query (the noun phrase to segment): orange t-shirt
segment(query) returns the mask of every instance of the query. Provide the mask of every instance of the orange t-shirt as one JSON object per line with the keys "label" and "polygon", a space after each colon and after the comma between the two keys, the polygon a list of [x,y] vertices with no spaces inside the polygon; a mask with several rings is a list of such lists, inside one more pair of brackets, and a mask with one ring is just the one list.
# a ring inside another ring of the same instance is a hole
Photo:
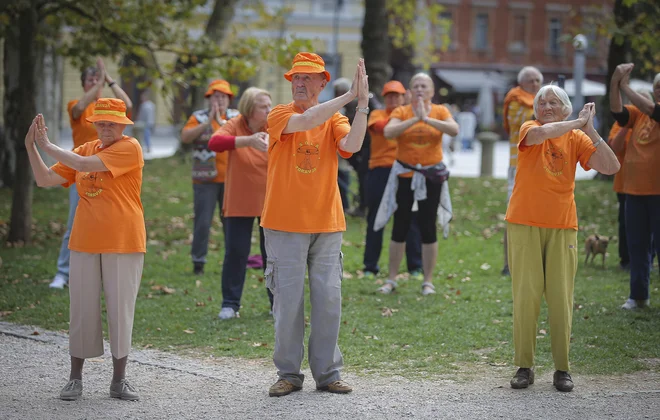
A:
{"label": "orange t-shirt", "polygon": [[372,126],[378,122],[385,120],[388,120],[391,112],[387,112],[384,108],[371,111],[368,122],[368,126],[371,137],[371,147],[369,165],[369,169],[372,169],[376,167],[391,167],[396,159],[397,149],[398,146],[396,140],[388,140],[382,133],[378,133],[372,130]]}
{"label": "orange t-shirt", "polygon": [[[632,130],[628,129],[624,141],[624,147],[621,152],[616,154],[616,156],[622,168],[614,175],[613,184],[613,190],[618,193],[623,193],[623,172],[624,174],[623,166],[623,162],[625,155],[625,149],[627,146],[631,136]],[[608,143],[610,143],[614,137],[618,134],[621,129],[620,125],[616,121],[612,127],[608,137]]]}
{"label": "orange t-shirt", "polygon": [[62,186],[68,187],[75,182],[80,199],[76,212],[69,242],[69,249],[79,252],[94,253],[129,253],[146,252],[146,235],[143,208],[140,197],[142,181],[142,169],[144,165],[141,146],[137,140],[131,137],[125,136],[105,149],[100,140],[90,141],[72,151],[81,156],[97,155],[109,170],[102,172],[79,172],[59,162],[51,167],[53,171],[67,180]]}
{"label": "orange t-shirt", "polygon": [[339,113],[335,113],[329,120],[308,131],[286,134],[282,134],[291,116],[303,112],[292,103],[276,106],[268,115],[268,130],[270,138],[266,194],[261,223],[261,227],[281,231],[303,233],[317,233],[346,231],[346,224],[337,182],[338,166],[337,153],[344,158],[349,158],[352,154],[339,149],[339,142],[350,132],[350,125],[347,118]]}
{"label": "orange t-shirt", "polygon": [[[409,128],[397,138],[398,147],[396,159],[411,165],[421,164],[423,166],[433,165],[441,162],[443,158],[442,143],[442,137],[443,133],[430,125],[420,121]],[[397,119],[404,121],[414,117],[414,113],[411,105],[398,107],[390,114],[390,119]],[[428,117],[440,120],[451,118],[451,114],[445,106],[441,105],[431,104],[431,110]],[[412,177],[412,173],[407,173],[399,176],[404,177]]]}
{"label": "orange t-shirt", "polygon": [[545,140],[542,144],[528,146],[523,144],[529,129],[542,125],[537,121],[527,121],[521,126],[517,169],[513,191],[506,214],[506,220],[511,223],[548,228],[577,230],[578,225],[574,195],[576,166],[578,162],[585,170],[589,170],[588,161],[596,150],[590,138],[580,130],[573,130],[559,137]]}
{"label": "orange t-shirt", "polygon": [[[529,121],[533,116],[533,102],[534,96],[520,89],[516,91],[510,91],[505,100],[505,106],[504,110],[505,118],[505,129],[509,132],[510,155],[510,167],[515,167],[517,164],[519,136],[519,129],[525,121]],[[524,99],[532,99],[529,101]]]}
{"label": "orange t-shirt", "polygon": [[[215,154],[217,176],[210,182],[217,183],[221,183],[225,182],[225,178],[227,163],[228,158],[227,153],[221,152],[222,153],[210,152]],[[182,129],[184,130],[196,127],[200,124],[195,115],[191,115]],[[220,124],[214,120],[212,122],[212,133],[216,132],[217,130],[221,128]],[[202,183],[201,181],[193,180],[193,183]],[[222,118],[226,120],[226,115],[223,115]]]}
{"label": "orange t-shirt", "polygon": [[[263,210],[266,188],[268,153],[259,151],[251,147],[243,147],[227,151],[228,157],[226,173],[223,206],[223,213],[225,217],[260,217]],[[240,136],[249,136],[253,134],[249,127],[245,118],[241,115],[232,119],[225,125],[213,134],[215,135]]]}
{"label": "orange t-shirt", "polygon": [[74,149],[90,141],[98,139],[98,134],[93,124],[87,121],[86,118],[92,115],[95,107],[96,102],[92,102],[87,106],[78,119],[74,120],[72,114],[72,108],[80,101],[76,100],[73,100],[68,103],[67,108],[69,116],[70,124],[72,130],[73,146]]}
{"label": "orange t-shirt", "polygon": [[630,140],[627,144],[623,166],[624,176],[622,193],[636,195],[660,195],[660,123],[652,119],[634,106],[626,106],[630,115],[627,127],[632,129]]}

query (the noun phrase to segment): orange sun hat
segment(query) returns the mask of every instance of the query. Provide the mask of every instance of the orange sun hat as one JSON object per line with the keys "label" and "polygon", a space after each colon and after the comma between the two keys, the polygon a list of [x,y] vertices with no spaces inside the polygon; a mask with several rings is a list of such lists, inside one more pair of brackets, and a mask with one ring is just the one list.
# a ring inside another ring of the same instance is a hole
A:
{"label": "orange sun hat", "polygon": [[383,89],[381,95],[383,97],[389,93],[394,93],[403,94],[407,93],[405,88],[399,81],[393,80],[388,82],[383,86]]}
{"label": "orange sun hat", "polygon": [[234,94],[231,88],[231,85],[226,81],[222,79],[216,79],[211,81],[209,85],[205,94],[207,98],[212,95],[216,91],[223,93],[227,95],[231,98],[233,98]]}
{"label": "orange sun hat", "polygon": [[284,76],[286,80],[291,81],[294,74],[301,73],[323,73],[325,76],[327,81],[330,81],[331,77],[329,72],[325,70],[325,63],[322,57],[316,54],[307,52],[300,52],[294,57],[291,70],[285,73]]}
{"label": "orange sun hat", "polygon": [[115,98],[99,98],[96,103],[92,115],[86,118],[86,121],[91,123],[101,121],[106,121],[121,124],[131,125],[134,124],[126,115],[126,105],[123,100]]}

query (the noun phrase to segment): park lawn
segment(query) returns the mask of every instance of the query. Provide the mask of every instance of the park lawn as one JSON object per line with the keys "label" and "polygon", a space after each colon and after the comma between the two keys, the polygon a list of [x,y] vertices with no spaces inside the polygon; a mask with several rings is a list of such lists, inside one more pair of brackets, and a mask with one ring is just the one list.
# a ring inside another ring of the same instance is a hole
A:
{"label": "park lawn", "polygon": [[[412,377],[447,375],[462,378],[464,373],[495,369],[513,370],[511,278],[501,276],[506,180],[452,178],[450,183],[455,214],[449,239],[440,241],[435,296],[421,297],[421,282],[402,278],[395,294],[385,296],[374,292],[383,279],[367,280],[360,273],[366,221],[349,217],[344,242],[343,316],[340,343],[347,370],[356,373],[394,374]],[[144,169],[143,199],[148,236],[148,249],[134,323],[134,346],[201,355],[270,359],[274,343],[273,325],[261,270],[248,270],[240,318],[224,322],[216,319],[221,305],[222,231],[219,224],[214,225],[205,275],[194,277],[189,255],[193,212],[189,164],[177,158],[148,161]],[[579,374],[618,374],[645,369],[657,369],[660,358],[660,314],[657,265],[652,271],[651,300],[657,305],[647,310],[629,312],[618,309],[628,294],[628,275],[617,268],[617,243],[611,243],[605,268],[584,264],[584,253],[580,244],[580,265],[575,284],[575,306],[571,355],[572,371]],[[57,256],[68,210],[67,194],[60,188],[34,190],[34,240],[31,246],[16,248],[1,245],[0,320],[66,332],[68,328],[68,291],[50,290],[47,285],[55,272]],[[617,200],[609,182],[580,181],[575,188],[580,225],[579,244],[590,234],[616,235]],[[545,304],[538,325],[537,370],[553,370]],[[0,237],[7,237],[12,192],[3,188],[0,192]],[[381,267],[387,266],[387,249],[383,249]],[[253,240],[253,253],[258,253],[258,242]]]}

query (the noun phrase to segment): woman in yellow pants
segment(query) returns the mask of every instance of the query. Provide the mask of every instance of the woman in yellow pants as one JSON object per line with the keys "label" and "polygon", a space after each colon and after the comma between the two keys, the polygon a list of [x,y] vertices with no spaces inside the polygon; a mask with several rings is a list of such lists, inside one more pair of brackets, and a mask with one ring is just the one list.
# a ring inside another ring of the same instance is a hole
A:
{"label": "woman in yellow pants", "polygon": [[573,307],[573,288],[577,265],[577,219],[574,195],[576,166],[578,162],[586,170],[593,168],[604,174],[615,174],[620,167],[615,155],[592,126],[596,108],[593,103],[586,104],[576,120],[565,121],[572,111],[571,103],[564,89],[550,85],[541,88],[534,99],[534,113],[537,120],[525,122],[521,127],[518,148],[518,167],[513,191],[507,211],[508,259],[512,278],[515,362],[520,367],[510,382],[513,389],[525,388],[534,383],[534,359],[537,325],[542,296],[546,298],[550,328],[552,353],[555,366],[553,385],[560,391],[571,391],[573,386],[568,359]]}

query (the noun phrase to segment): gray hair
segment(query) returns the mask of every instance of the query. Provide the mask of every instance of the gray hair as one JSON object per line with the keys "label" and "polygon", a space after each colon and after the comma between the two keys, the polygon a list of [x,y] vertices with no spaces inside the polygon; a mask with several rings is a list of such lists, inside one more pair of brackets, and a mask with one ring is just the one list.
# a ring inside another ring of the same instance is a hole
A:
{"label": "gray hair", "polygon": [[419,72],[412,76],[408,85],[412,87],[413,83],[418,79],[425,79],[429,81],[433,87],[435,86],[432,78],[428,74],[423,72]]}
{"label": "gray hair", "polygon": [[652,87],[653,86],[654,87],[658,84],[660,83],[660,73],[657,73],[654,78]]}
{"label": "gray hair", "polygon": [[335,80],[332,85],[334,90],[340,88],[344,90],[349,91],[351,87],[352,83],[351,80],[342,77]]}
{"label": "gray hair", "polygon": [[534,99],[533,107],[534,109],[534,115],[538,118],[538,114],[537,110],[538,106],[538,103],[541,98],[546,99],[547,95],[550,93],[554,94],[562,103],[563,107],[562,110],[564,113],[564,120],[571,114],[573,110],[571,102],[568,95],[565,90],[555,85],[545,85],[540,88]]}
{"label": "gray hair", "polygon": [[536,67],[532,66],[524,66],[519,72],[517,76],[517,81],[519,85],[522,83],[523,79],[527,74],[531,73],[535,73],[539,75],[540,77],[540,83],[542,84],[544,79],[542,74]]}

